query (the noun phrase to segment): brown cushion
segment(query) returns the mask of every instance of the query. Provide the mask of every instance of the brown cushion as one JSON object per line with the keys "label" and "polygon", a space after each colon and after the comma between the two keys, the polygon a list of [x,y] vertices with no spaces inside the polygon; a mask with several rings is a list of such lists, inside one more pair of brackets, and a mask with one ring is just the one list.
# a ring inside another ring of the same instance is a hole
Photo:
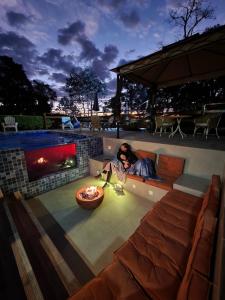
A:
{"label": "brown cushion", "polygon": [[189,232],[170,223],[165,220],[162,219],[155,214],[151,214],[149,218],[144,221],[143,224],[146,223],[147,223],[154,228],[163,234],[163,235],[175,240],[181,244],[186,248],[190,246],[192,239],[192,233],[189,233]]}
{"label": "brown cushion", "polygon": [[158,215],[159,218],[164,220],[191,233],[193,233],[195,228],[196,221],[196,217],[183,211],[171,206],[167,205],[167,204],[160,201],[153,207],[152,212],[152,214]]}
{"label": "brown cushion", "polygon": [[159,157],[158,162],[158,166],[157,170],[158,174],[169,176],[178,177],[183,173],[184,165],[185,160],[183,158],[170,156],[168,155],[160,154]]}
{"label": "brown cushion", "polygon": [[161,263],[160,265],[160,258],[155,251],[154,255],[154,259],[149,251],[149,255],[143,255],[139,251],[139,249],[135,248],[130,242],[126,242],[119,250],[116,254],[119,260],[133,275],[138,282],[149,296],[153,299],[170,300],[175,300],[176,296],[181,280],[179,274],[172,268],[168,270],[166,269],[168,265],[164,264],[163,268]]}
{"label": "brown cushion", "polygon": [[162,189],[167,190],[169,191],[173,189],[173,183],[175,182],[176,178],[174,177],[162,174],[160,174],[158,173],[159,176],[162,177],[162,181],[152,180],[153,179],[149,180],[145,180],[145,183]]}
{"label": "brown cushion", "polygon": [[221,184],[220,177],[217,175],[213,175],[212,178],[212,182],[209,197],[208,205],[206,209],[207,214],[212,216],[216,217],[218,214],[220,203],[220,198]]}
{"label": "brown cushion", "polygon": [[181,300],[186,299],[190,299],[188,296],[188,290],[191,283],[193,268],[193,264],[197,249],[197,246],[199,242],[203,228],[204,220],[205,219],[201,218],[197,227],[197,229],[194,236],[191,251],[188,260],[186,270],[180,286],[177,299]]}
{"label": "brown cushion", "polygon": [[211,260],[213,251],[215,237],[215,233],[217,221],[217,219],[212,217],[204,216],[204,220],[203,229],[200,238],[198,242],[197,247],[194,258],[192,268],[205,276],[209,277],[210,275]]}
{"label": "brown cushion", "polygon": [[156,159],[156,155],[157,157],[156,153],[145,151],[141,150],[137,150],[134,152],[138,159],[149,158],[153,160],[155,163]]}
{"label": "brown cushion", "polygon": [[[113,299],[130,300],[145,300],[149,299],[145,296],[144,292],[132,275],[119,261],[116,260],[106,268],[100,275],[101,279],[102,277],[108,288],[111,292],[113,296]],[[99,297],[99,300],[104,298]],[[107,300],[109,299],[104,299]]]}
{"label": "brown cushion", "polygon": [[103,279],[99,277],[96,277],[79,290],[75,295],[71,296],[68,300],[96,300],[103,299],[112,300],[114,299],[112,295],[110,290]]}
{"label": "brown cushion", "polygon": [[155,228],[151,226],[146,222],[142,223],[131,237],[130,240],[134,241],[134,236],[136,239],[136,236],[140,235],[148,244],[153,245],[158,248],[161,252],[165,254],[180,267],[179,272],[183,273],[186,267],[186,264],[190,249],[190,247],[185,247],[183,244],[176,240],[168,236],[163,234]]}
{"label": "brown cushion", "polygon": [[142,182],[144,181],[144,178],[140,176],[137,175],[127,174],[126,177],[132,179]]}
{"label": "brown cushion", "polygon": [[198,300],[202,299],[206,300],[209,299],[210,288],[210,284],[211,285],[209,281],[198,273],[194,271],[191,271],[190,278],[190,279],[187,286],[181,286],[178,293],[177,300]]}
{"label": "brown cushion", "polygon": [[163,197],[160,201],[161,201],[173,207],[183,211],[189,214],[191,214],[197,216],[201,208],[202,202],[202,198],[195,196],[189,194],[178,190],[172,190]]}

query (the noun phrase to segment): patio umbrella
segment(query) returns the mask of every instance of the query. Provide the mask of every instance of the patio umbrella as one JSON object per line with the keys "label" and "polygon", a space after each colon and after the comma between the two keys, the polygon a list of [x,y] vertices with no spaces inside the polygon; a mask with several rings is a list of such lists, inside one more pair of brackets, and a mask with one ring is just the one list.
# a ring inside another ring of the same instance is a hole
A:
{"label": "patio umbrella", "polygon": [[94,101],[92,109],[95,111],[99,111],[99,109],[98,96],[96,92],[95,94]]}

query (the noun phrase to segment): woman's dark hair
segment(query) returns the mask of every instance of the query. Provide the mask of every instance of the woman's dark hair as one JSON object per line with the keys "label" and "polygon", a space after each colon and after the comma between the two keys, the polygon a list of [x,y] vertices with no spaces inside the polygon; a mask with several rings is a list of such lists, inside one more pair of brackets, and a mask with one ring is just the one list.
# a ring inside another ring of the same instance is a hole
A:
{"label": "woman's dark hair", "polygon": [[120,150],[122,145],[123,146],[129,151],[131,151],[131,147],[128,143],[124,143],[120,145]]}
{"label": "woman's dark hair", "polygon": [[[125,154],[129,162],[129,163],[134,164],[137,160],[137,159],[136,155],[132,152],[131,147],[128,143],[123,143],[122,145],[121,143],[119,150],[117,154],[117,159],[121,161],[120,155],[123,154]],[[121,150],[121,146],[124,146],[127,150],[128,151],[123,151]]]}

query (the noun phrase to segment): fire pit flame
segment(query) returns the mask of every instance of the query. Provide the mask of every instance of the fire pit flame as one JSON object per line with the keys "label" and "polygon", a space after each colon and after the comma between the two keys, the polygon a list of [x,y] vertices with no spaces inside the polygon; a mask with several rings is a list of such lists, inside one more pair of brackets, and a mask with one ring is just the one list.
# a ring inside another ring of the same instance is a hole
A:
{"label": "fire pit flame", "polygon": [[91,187],[87,187],[84,192],[81,193],[81,197],[84,199],[92,199],[98,196],[99,193],[96,186],[89,186]]}

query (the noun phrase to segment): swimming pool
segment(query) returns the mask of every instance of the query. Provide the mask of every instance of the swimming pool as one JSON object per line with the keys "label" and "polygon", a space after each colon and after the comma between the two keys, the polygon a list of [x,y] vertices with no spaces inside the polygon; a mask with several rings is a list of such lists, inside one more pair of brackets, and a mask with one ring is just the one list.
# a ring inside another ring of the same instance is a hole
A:
{"label": "swimming pool", "polygon": [[87,136],[75,134],[59,132],[45,131],[33,131],[29,132],[5,133],[0,133],[0,149],[5,149],[20,148],[24,150],[31,150],[50,147],[53,146],[66,144],[73,143],[78,140],[85,139]]}
{"label": "swimming pool", "polygon": [[22,192],[26,198],[32,197],[85,176],[89,175],[89,158],[103,154],[103,141],[101,137],[93,136],[86,136],[69,132],[35,131],[28,132],[8,133],[0,133],[0,187],[6,194],[11,192],[18,191]]}

